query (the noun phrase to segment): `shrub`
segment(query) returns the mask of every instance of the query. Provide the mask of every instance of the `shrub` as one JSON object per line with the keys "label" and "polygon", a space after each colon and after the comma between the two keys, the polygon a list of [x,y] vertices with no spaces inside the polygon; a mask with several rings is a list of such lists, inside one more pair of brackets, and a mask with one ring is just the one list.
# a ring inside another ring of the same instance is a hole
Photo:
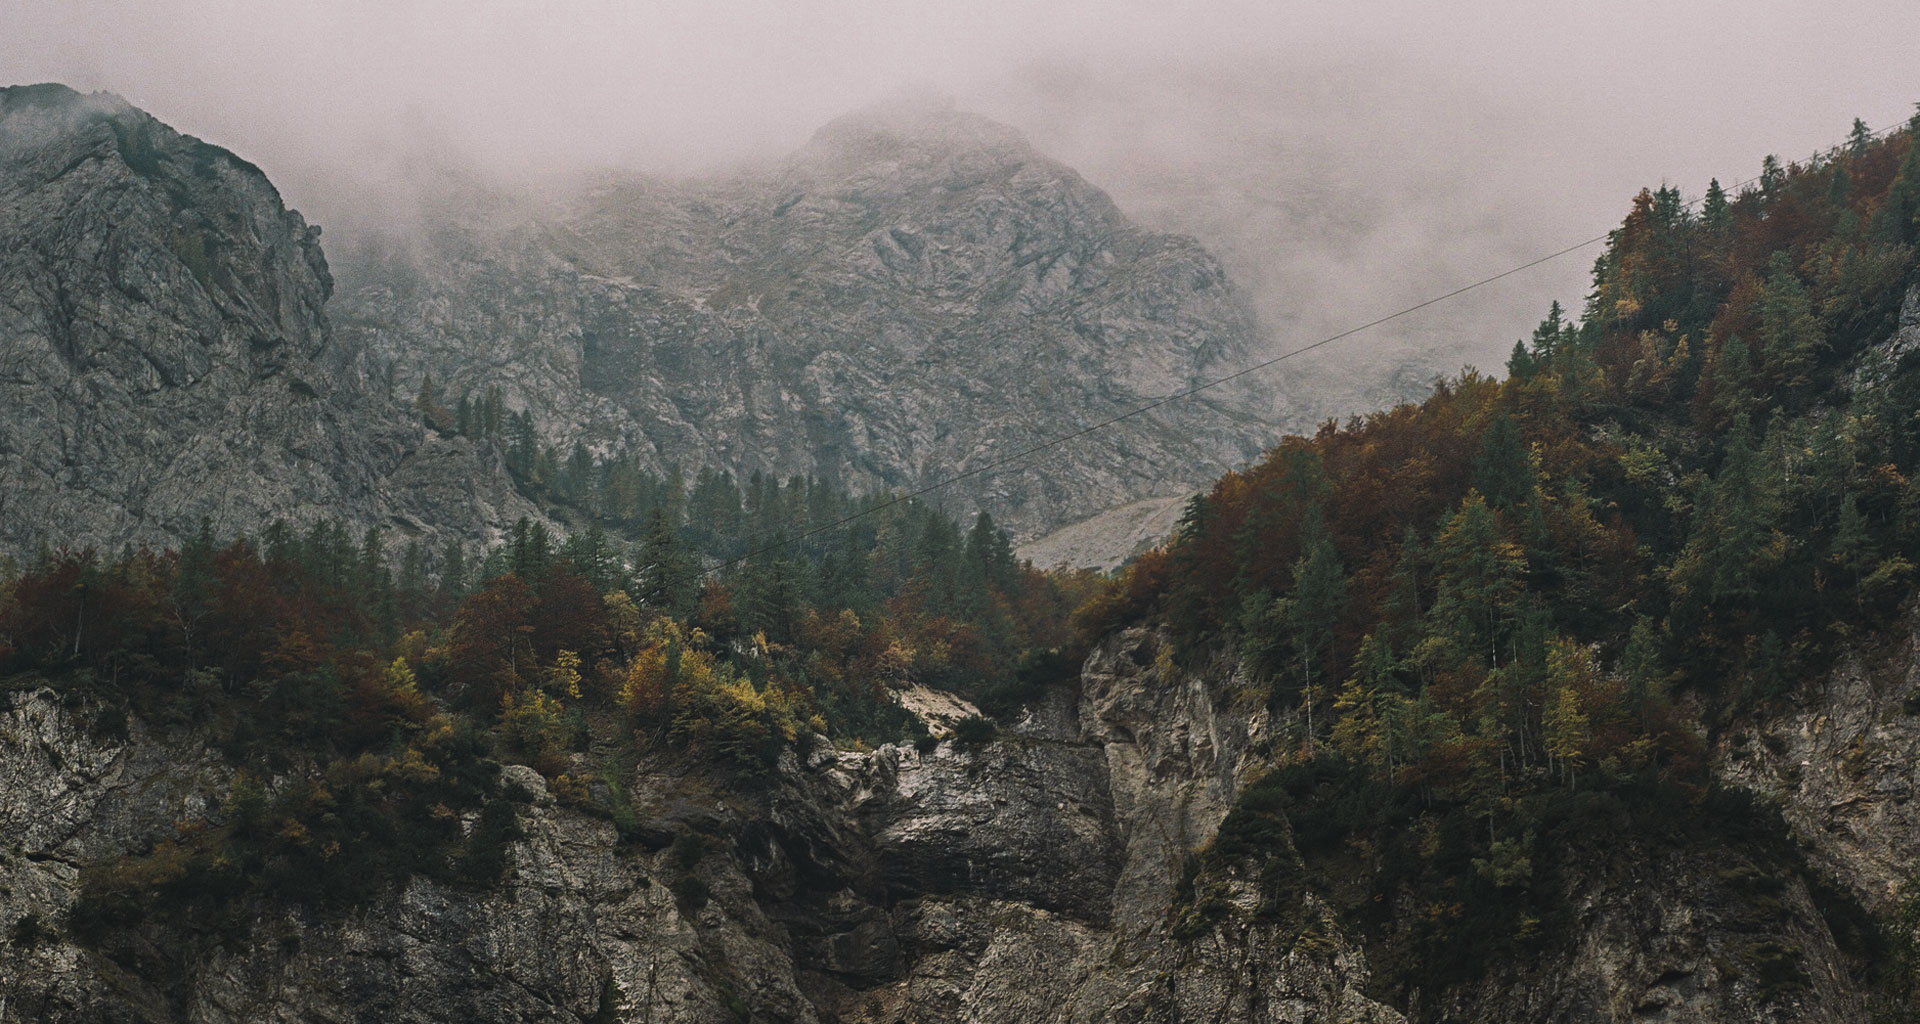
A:
{"label": "shrub", "polygon": [[962,746],[977,746],[992,742],[997,736],[998,726],[990,719],[975,714],[955,721],[952,726],[952,737],[956,743]]}

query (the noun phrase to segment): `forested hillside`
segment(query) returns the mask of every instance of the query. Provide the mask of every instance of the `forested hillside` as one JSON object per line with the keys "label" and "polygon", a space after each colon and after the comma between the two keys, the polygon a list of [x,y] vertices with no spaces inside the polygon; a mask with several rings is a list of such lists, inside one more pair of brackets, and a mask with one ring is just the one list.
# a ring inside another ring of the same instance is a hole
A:
{"label": "forested hillside", "polygon": [[[1880,141],[1857,122],[1848,144],[1802,166],[1768,161],[1754,187],[1730,196],[1715,182],[1696,205],[1672,188],[1641,192],[1595,268],[1594,289],[1577,323],[1555,306],[1528,341],[1516,344],[1503,381],[1471,370],[1440,382],[1430,398],[1285,441],[1255,468],[1229,475],[1192,503],[1175,542],[1141,560],[1087,614],[1104,625],[1163,618],[1196,665],[1230,650],[1290,723],[1277,770],[1247,794],[1211,852],[1217,862],[1269,858],[1269,872],[1326,887],[1395,958],[1397,996],[1474,976],[1578,926],[1552,881],[1613,832],[1709,847],[1778,817],[1714,785],[1709,747],[1736,723],[1826,672],[1837,646],[1881,630],[1911,593],[1920,548],[1915,323],[1901,321],[1920,233],[1920,120]],[[1789,946],[1764,947],[1758,922],[1753,959],[1786,990],[1800,985]],[[1393,908],[1403,899],[1428,910],[1412,927]]]}

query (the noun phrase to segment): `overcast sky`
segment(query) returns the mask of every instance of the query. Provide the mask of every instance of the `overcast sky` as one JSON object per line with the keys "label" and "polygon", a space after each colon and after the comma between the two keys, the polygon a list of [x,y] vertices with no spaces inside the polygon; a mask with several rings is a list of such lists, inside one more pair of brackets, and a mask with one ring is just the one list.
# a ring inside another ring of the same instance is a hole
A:
{"label": "overcast sky", "polygon": [[[1709,177],[1747,178],[1767,152],[1796,160],[1841,138],[1855,115],[1877,128],[1906,116],[1920,97],[1920,4],[1905,2],[1495,2],[1184,3],[879,0],[274,0],[0,0],[0,79],[115,91],[173,125],[255,159],[316,220],[344,207],[336,182],[373,177],[434,151],[510,175],[607,164],[680,174],[791,150],[827,119],[910,85],[930,86],[1023,129],[1041,149],[1076,167],[1148,225],[1195,234],[1221,254],[1281,344],[1339,328],[1595,233],[1615,223],[1637,187],[1672,182],[1696,196]],[[1579,304],[1591,251],[1385,333],[1373,346],[1457,366],[1461,357],[1489,365],[1553,298]]]}

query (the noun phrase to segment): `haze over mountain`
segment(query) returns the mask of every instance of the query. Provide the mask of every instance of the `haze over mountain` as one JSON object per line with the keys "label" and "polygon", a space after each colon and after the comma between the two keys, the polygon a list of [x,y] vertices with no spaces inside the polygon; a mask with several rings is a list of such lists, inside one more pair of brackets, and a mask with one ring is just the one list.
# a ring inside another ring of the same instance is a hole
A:
{"label": "haze over mountain", "polygon": [[[611,167],[670,177],[779,161],[827,121],[920,82],[1006,125],[1107,191],[1144,228],[1193,235],[1221,260],[1261,318],[1263,348],[1317,338],[1604,230],[1639,186],[1675,183],[1695,196],[1712,176],[1728,182],[1756,174],[1766,152],[1793,160],[1834,142],[1856,115],[1877,129],[1904,119],[1912,97],[1903,41],[1920,32],[1920,12],[1893,0],[1830,4],[1817,19],[1793,2],[1610,5],[1566,10],[1504,0],[1440,6],[1376,2],[1337,5],[976,2],[899,7],[872,0],[634,6],[597,1],[370,4],[290,1],[267,10],[208,2],[74,4],[28,0],[11,8],[0,61],[11,77],[110,90],[260,164],[296,207],[344,241],[360,217],[405,220],[424,166],[454,166],[481,182],[521,181]],[[1491,369],[1552,298],[1576,309],[1588,287],[1589,251],[1261,376],[1303,416],[1364,411],[1469,361]]]}
{"label": "haze over mountain", "polygon": [[[613,176],[539,194],[497,191],[447,174],[396,231],[361,222],[335,251],[341,290],[311,230],[249,163],[170,129],[120,101],[46,85],[7,93],[10,285],[19,290],[8,349],[20,398],[4,425],[11,547],[181,541],[206,517],[222,531],[334,517],[427,540],[493,541],[507,509],[525,512],[496,461],[503,451],[522,491],[610,519],[643,517],[644,508],[613,507],[606,473],[807,477],[848,490],[915,489],[1228,373],[1249,360],[1253,320],[1216,262],[1191,240],[1137,230],[1103,194],[1004,126],[923,97],[837,119],[776,170],[700,182]],[[934,500],[992,511],[1025,538],[1142,498],[1175,501],[1276,438],[1273,400],[1237,383],[1114,425],[1041,473],[980,474]],[[244,188],[217,176],[238,167]]]}
{"label": "haze over mountain", "polygon": [[[834,120],[794,155],[767,169],[708,179],[654,179],[626,173],[549,185],[539,193],[489,190],[448,175],[408,222],[388,230],[360,220],[330,252],[342,285],[335,312],[340,331],[392,368],[396,388],[412,395],[429,378],[446,406],[495,391],[509,409],[529,411],[543,444],[636,461],[658,472],[806,475],[852,489],[917,489],[1237,370],[1251,361],[1256,339],[1251,313],[1214,259],[1190,239],[1142,232],[1095,186],[1034,150],[1018,132],[932,96],[907,97]],[[1206,479],[1251,457],[1277,436],[1278,405],[1241,381],[1125,421],[1043,461],[973,478],[929,500],[989,510],[1025,538],[1134,500],[1185,496]]]}
{"label": "haze over mountain", "polygon": [[280,518],[302,527],[326,518],[427,541],[491,539],[533,507],[517,495],[492,451],[425,431],[402,404],[368,386],[360,351],[333,339],[325,308],[334,286],[314,228],[285,207],[260,170],[231,153],[175,131],[111,95],[82,96],[58,84],[0,89],[0,379],[0,550],[22,557],[44,547],[177,545],[207,521],[220,531],[258,531]]}

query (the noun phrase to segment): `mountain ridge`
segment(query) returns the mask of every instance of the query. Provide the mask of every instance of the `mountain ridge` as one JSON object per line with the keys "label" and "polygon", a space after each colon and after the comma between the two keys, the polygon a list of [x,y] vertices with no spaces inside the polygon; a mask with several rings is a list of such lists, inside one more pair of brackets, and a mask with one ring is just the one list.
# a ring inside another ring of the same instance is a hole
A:
{"label": "mountain ridge", "polygon": [[[587,188],[516,205],[504,231],[467,231],[430,211],[426,230],[339,250],[342,327],[396,367],[396,387],[411,388],[428,376],[450,396],[500,388],[510,405],[531,410],[543,440],[561,453],[577,442],[604,456],[625,451],[652,468],[813,475],[847,486],[912,489],[1244,365],[1255,331],[1249,314],[1216,262],[1193,240],[1141,231],[1073,171],[1037,155],[1014,130],[977,116],[924,104],[855,113],[822,128],[804,148],[774,168],[702,182],[604,176]],[[1008,472],[958,488],[953,502],[983,506],[1022,536],[1033,536],[1130,500],[1176,492],[1249,457],[1275,432],[1268,400],[1252,388],[1230,386],[1087,441],[1048,479]]]}

